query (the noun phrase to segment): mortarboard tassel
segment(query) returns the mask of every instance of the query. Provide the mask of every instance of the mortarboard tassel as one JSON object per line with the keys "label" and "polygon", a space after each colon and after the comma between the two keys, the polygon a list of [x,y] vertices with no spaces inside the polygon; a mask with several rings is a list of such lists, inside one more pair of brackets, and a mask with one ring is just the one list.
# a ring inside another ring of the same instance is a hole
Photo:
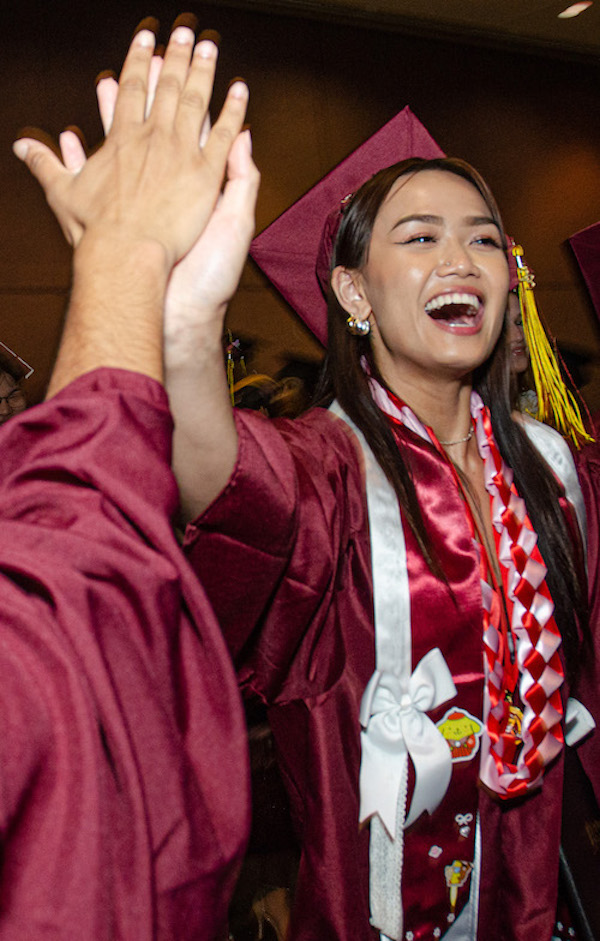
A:
{"label": "mortarboard tassel", "polygon": [[238,354],[240,370],[244,379],[247,375],[247,371],[241,343],[239,339],[234,340],[231,332],[228,328],[227,333],[228,342],[226,346],[226,372],[229,391],[232,406],[235,406],[235,388],[236,384],[235,377],[236,362],[234,352]]}
{"label": "mortarboard tassel", "polygon": [[512,245],[512,251],[517,265],[518,281],[518,294],[525,337],[529,349],[530,359],[538,402],[537,419],[556,428],[564,438],[571,440],[578,450],[583,444],[594,440],[585,430],[579,406],[575,397],[565,384],[556,354],[549,340],[538,312],[533,289],[535,285],[533,274],[523,261],[523,248],[519,245]]}

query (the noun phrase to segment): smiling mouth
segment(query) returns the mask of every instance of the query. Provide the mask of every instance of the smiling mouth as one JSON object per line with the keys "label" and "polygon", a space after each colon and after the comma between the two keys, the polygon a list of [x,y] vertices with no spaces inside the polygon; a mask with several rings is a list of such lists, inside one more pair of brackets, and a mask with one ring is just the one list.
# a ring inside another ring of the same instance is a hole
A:
{"label": "smiling mouth", "polygon": [[482,309],[481,300],[473,294],[460,292],[439,295],[428,302],[425,306],[425,313],[436,321],[443,321],[453,326],[471,326],[474,320]]}

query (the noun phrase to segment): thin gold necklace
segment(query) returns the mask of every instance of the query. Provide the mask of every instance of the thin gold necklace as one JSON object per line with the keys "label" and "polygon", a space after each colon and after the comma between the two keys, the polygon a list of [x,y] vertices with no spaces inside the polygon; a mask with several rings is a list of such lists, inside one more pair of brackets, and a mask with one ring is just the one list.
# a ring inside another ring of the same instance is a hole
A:
{"label": "thin gold necklace", "polygon": [[438,438],[438,440],[441,445],[446,447],[468,442],[472,437],[474,432],[474,428],[472,425],[467,435],[459,439],[452,441],[445,441]]}

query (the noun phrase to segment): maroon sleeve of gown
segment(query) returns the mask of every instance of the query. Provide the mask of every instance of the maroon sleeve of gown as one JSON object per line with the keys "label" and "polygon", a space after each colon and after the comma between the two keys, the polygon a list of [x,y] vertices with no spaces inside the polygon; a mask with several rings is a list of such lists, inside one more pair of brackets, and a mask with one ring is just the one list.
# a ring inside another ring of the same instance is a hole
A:
{"label": "maroon sleeve of gown", "polygon": [[0,834],[2,857],[0,888],[0,938],[21,941],[61,938],[213,941],[224,928],[226,909],[248,829],[248,775],[243,718],[234,674],[212,610],[173,537],[170,520],[178,499],[170,467],[171,421],[164,389],[139,374],[101,369],[74,382],[49,401],[10,420],[0,431]]}
{"label": "maroon sleeve of gown", "polygon": [[598,727],[577,749],[589,779],[594,787],[597,799],[600,805],[600,446],[595,443],[586,446],[576,457],[577,470],[585,502],[587,522],[587,561],[590,613],[590,628],[592,636],[593,652],[584,656],[580,675],[573,693],[590,711]]}
{"label": "maroon sleeve of gown", "polygon": [[[341,571],[369,570],[365,537],[365,500],[356,442],[344,423],[324,410],[316,409],[300,419],[271,421],[254,412],[239,411],[236,416],[240,444],[237,464],[228,485],[202,516],[186,530],[186,553],[211,599],[244,686],[269,702],[301,698],[329,686],[341,668],[335,653],[337,646],[335,626],[323,631],[326,618],[331,617],[333,593],[342,584],[352,583]],[[363,573],[355,578],[358,584],[366,580]]]}

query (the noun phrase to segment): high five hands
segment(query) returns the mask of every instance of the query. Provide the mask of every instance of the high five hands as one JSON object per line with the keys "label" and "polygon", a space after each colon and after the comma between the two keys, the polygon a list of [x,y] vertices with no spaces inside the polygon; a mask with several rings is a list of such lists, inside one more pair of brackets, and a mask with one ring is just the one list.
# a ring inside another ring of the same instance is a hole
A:
{"label": "high five hands", "polygon": [[113,80],[100,81],[98,91],[101,113],[107,136],[104,144],[88,160],[74,132],[61,134],[62,163],[48,146],[33,138],[21,138],[13,148],[40,183],[68,241],[76,248],[89,230],[119,241],[160,244],[168,271],[194,247],[194,259],[176,294],[190,304],[194,287],[196,306],[216,307],[225,305],[236,288],[254,226],[254,211],[259,175],[252,161],[249,131],[242,131],[248,97],[247,85],[240,81],[232,83],[218,119],[210,129],[208,112],[217,58],[217,46],[207,38],[195,43],[194,32],[186,26],[175,26],[162,61],[153,55],[156,37],[147,29],[141,29],[132,41],[118,84]]}

